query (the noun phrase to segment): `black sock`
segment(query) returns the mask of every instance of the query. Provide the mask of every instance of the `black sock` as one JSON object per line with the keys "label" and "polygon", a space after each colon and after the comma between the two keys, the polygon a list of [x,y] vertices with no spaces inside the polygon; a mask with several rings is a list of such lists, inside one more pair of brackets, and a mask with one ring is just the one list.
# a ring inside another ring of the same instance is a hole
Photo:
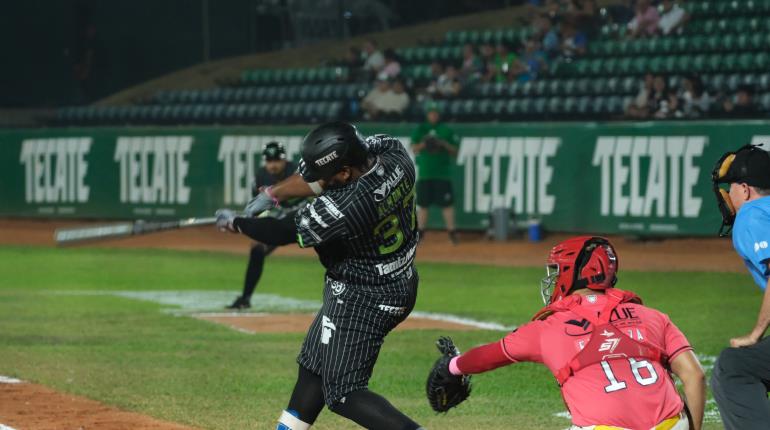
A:
{"label": "black sock", "polygon": [[287,409],[292,410],[298,413],[298,419],[309,424],[313,424],[324,407],[324,399],[322,389],[322,380],[320,376],[313,373],[299,365],[298,377],[290,400]]}
{"label": "black sock", "polygon": [[241,297],[247,301],[249,301],[254,291],[263,271],[264,261],[267,254],[265,245],[257,244],[251,248],[250,255],[244,282],[243,291]]}
{"label": "black sock", "polygon": [[374,430],[414,430],[420,428],[420,426],[397,409],[389,402],[381,396],[368,390],[361,390],[350,393],[341,401],[333,405],[330,409],[334,412],[357,423],[367,429]]}

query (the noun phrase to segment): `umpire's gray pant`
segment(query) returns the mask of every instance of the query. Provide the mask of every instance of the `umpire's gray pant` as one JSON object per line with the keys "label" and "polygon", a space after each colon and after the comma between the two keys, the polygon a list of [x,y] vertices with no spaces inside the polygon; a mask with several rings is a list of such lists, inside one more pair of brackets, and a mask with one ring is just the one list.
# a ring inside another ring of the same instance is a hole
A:
{"label": "umpire's gray pant", "polygon": [[770,428],[770,402],[767,395],[770,384],[770,338],[765,338],[753,346],[744,348],[728,348],[722,351],[714,366],[713,374],[711,380],[711,387],[721,415],[726,430],[743,430],[766,429]]}

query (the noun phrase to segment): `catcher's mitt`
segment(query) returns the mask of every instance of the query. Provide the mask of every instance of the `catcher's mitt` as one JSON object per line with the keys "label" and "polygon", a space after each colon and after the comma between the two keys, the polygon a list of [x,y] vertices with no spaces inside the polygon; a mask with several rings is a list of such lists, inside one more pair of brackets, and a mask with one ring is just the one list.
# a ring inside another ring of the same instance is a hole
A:
{"label": "catcher's mitt", "polygon": [[429,374],[426,385],[427,398],[433,410],[437,412],[446,412],[467,399],[471,391],[470,376],[466,375],[457,376],[450,373],[449,368],[449,363],[452,358],[460,354],[459,350],[455,346],[450,337],[440,337],[436,343],[439,351],[442,355],[435,363]]}

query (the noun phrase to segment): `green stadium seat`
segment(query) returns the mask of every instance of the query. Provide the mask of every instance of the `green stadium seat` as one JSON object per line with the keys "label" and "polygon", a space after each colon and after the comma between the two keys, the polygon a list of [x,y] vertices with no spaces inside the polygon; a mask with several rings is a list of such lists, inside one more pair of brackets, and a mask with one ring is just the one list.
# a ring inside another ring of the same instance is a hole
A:
{"label": "green stadium seat", "polygon": [[763,94],[759,97],[758,104],[758,105],[762,111],[766,112],[770,112],[770,92]]}
{"label": "green stadium seat", "polygon": [[591,104],[589,112],[595,115],[600,115],[605,113],[606,105],[606,98],[602,96],[599,96],[592,98]]}
{"label": "green stadium seat", "polygon": [[604,83],[605,87],[605,92],[609,94],[614,94],[620,92],[620,84],[621,78],[613,76],[607,79]]}
{"label": "green stadium seat", "polygon": [[606,79],[600,77],[591,80],[589,85],[591,94],[604,94],[607,90],[606,83]]}
{"label": "green stadium seat", "polygon": [[742,75],[737,73],[732,73],[734,74],[727,75],[725,81],[726,88],[732,92],[736,91],[742,82]]}
{"label": "green stadium seat", "polygon": [[472,115],[489,120],[494,114],[493,109],[493,100],[489,99],[481,99],[477,101],[476,110]]}
{"label": "green stadium seat", "polygon": [[508,28],[503,34],[503,42],[507,43],[508,44],[512,44],[516,42],[518,40],[516,40],[518,33],[515,28]]}
{"label": "green stadium seat", "polygon": [[634,77],[627,76],[621,80],[620,87],[620,91],[625,94],[633,94],[638,91],[639,81]]}
{"label": "green stadium seat", "polygon": [[722,61],[722,57],[718,54],[711,54],[705,57],[705,66],[704,71],[709,71],[716,72],[724,70],[728,70],[724,66]]}
{"label": "green stadium seat", "polygon": [[583,96],[578,99],[576,109],[577,113],[581,115],[587,115],[590,111],[591,106],[593,99],[589,96]]}
{"label": "green stadium seat", "polygon": [[739,55],[735,53],[730,53],[722,56],[722,61],[721,66],[722,70],[729,71],[733,71],[740,70]]}
{"label": "green stadium seat", "polygon": [[648,58],[643,56],[633,58],[631,65],[631,72],[635,74],[640,75],[645,73],[649,71],[648,62]]}
{"label": "green stadium seat", "polygon": [[754,59],[754,71],[767,71],[770,66],[770,54],[767,52],[760,52],[755,55],[753,59]]}
{"label": "green stadium seat", "polygon": [[602,74],[611,75],[617,74],[618,70],[618,60],[616,57],[606,58],[598,74]]}
{"label": "green stadium seat", "polygon": [[573,61],[574,65],[576,74],[582,76],[587,75],[591,68],[591,60],[582,59],[580,60]]}
{"label": "green stadium seat", "polygon": [[530,81],[526,82],[525,82],[518,86],[520,89],[519,94],[522,96],[526,97],[530,97],[533,93],[533,83]]}
{"label": "green stadium seat", "polygon": [[495,119],[499,119],[500,117],[504,116],[505,112],[505,108],[509,100],[505,100],[499,99],[501,100],[496,100],[492,101],[491,112]]}
{"label": "green stadium seat", "polygon": [[732,51],[736,49],[738,43],[735,35],[731,34],[726,34],[721,37],[721,49],[725,51]]}
{"label": "green stadium seat", "polygon": [[748,72],[753,71],[755,66],[754,63],[755,54],[751,53],[743,53],[737,56],[737,69],[744,72]]}
{"label": "green stadium seat", "polygon": [[575,95],[576,93],[576,86],[575,84],[576,80],[572,78],[564,80],[563,91],[564,95]]}
{"label": "green stadium seat", "polygon": [[659,56],[654,57],[650,58],[649,62],[648,62],[646,70],[656,74],[664,73],[663,66],[664,58]]}
{"label": "green stadium seat", "polygon": [[577,110],[577,98],[573,97],[566,97],[563,99],[562,112],[567,115],[574,115]]}
{"label": "green stadium seat", "polygon": [[532,115],[534,111],[534,99],[528,97],[526,98],[520,99],[518,106],[517,112],[519,115],[526,116]]}
{"label": "green stadium seat", "polygon": [[618,61],[616,68],[618,73],[624,75],[632,73],[633,67],[633,57],[621,57]]}
{"label": "green stadium seat", "polygon": [[591,80],[587,78],[577,79],[575,86],[577,95],[578,94],[585,95],[585,94],[589,94],[591,91]]}
{"label": "green stadium seat", "polygon": [[542,96],[547,94],[547,82],[543,80],[536,80],[532,86],[532,90],[534,95],[537,96]]}
{"label": "green stadium seat", "polygon": [[675,37],[661,37],[659,39],[658,52],[665,54],[669,54],[675,51]]}
{"label": "green stadium seat", "polygon": [[494,43],[494,31],[491,29],[480,31],[479,42],[483,44],[487,44]]}
{"label": "green stadium seat", "polygon": [[564,101],[561,97],[555,96],[547,99],[547,103],[546,108],[548,114],[553,115],[559,115],[563,113],[564,109]]}
{"label": "green stadium seat", "polygon": [[564,93],[564,81],[560,79],[554,79],[548,82],[548,91],[547,89],[548,94],[560,96]]}

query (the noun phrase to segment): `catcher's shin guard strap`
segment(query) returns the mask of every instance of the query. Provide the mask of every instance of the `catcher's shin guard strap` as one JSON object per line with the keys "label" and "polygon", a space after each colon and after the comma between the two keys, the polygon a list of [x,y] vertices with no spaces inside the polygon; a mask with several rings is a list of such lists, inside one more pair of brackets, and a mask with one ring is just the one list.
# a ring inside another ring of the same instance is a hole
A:
{"label": "catcher's shin guard strap", "polygon": [[292,412],[296,413],[297,412],[284,410],[279,418],[278,423],[276,430],[308,430],[311,426],[311,425],[302,421],[294,415],[293,416]]}

